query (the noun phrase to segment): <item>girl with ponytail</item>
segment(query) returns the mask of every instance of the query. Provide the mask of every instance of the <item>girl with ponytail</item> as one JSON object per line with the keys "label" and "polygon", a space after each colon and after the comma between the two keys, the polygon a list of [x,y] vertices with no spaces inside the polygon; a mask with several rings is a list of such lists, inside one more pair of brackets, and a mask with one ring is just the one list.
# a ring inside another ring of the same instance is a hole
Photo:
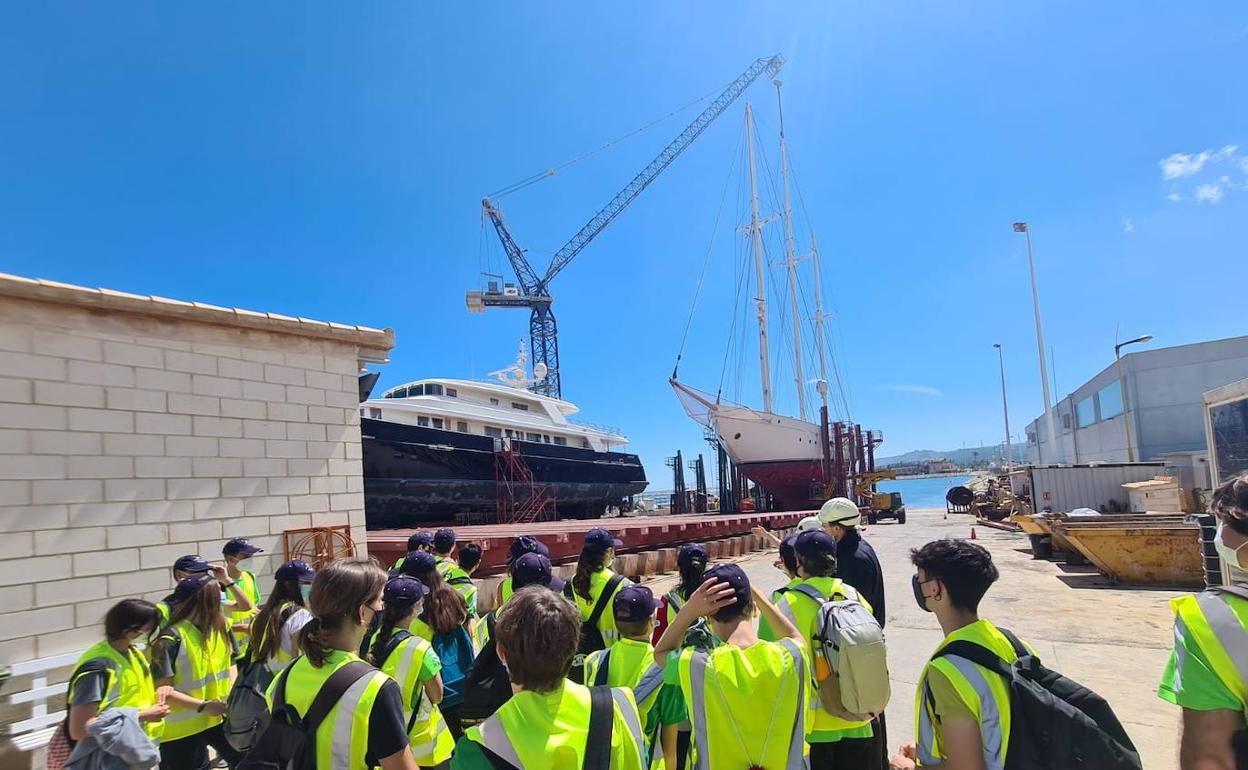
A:
{"label": "girl with ponytail", "polygon": [[441,674],[441,662],[428,640],[412,634],[408,628],[421,612],[430,592],[421,581],[406,575],[400,575],[386,582],[383,597],[385,606],[379,626],[368,645],[371,662],[396,681],[401,691],[401,697],[411,750],[417,766],[436,767],[450,758],[454,747],[454,739],[439,708],[444,692]]}
{"label": "girl with ponytail", "polygon": [[621,588],[632,584],[627,578],[619,577],[611,570],[615,555],[615,549],[624,544],[609,531],[601,527],[587,531],[574,576],[570,583],[570,591],[565,587],[565,595],[576,602],[583,621],[588,621],[604,591],[609,590],[605,607],[598,620],[598,629],[606,646],[613,644],[620,637],[611,608],[615,593]]}
{"label": "girl with ponytail", "polygon": [[280,566],[275,573],[275,586],[268,599],[251,623],[249,648],[251,661],[266,664],[271,671],[277,672],[298,655],[298,637],[301,630],[313,617],[306,607],[306,596],[315,577],[315,571],[304,561],[290,561]]}
{"label": "girl with ponytail", "polygon": [[[379,767],[383,770],[413,770],[417,767],[408,744],[401,690],[390,677],[362,662],[355,653],[360,649],[366,629],[384,609],[382,592],[388,576],[374,559],[342,558],[317,571],[306,602],[312,616],[299,635],[302,654],[280,674],[271,691],[282,688],[285,704],[304,717],[319,691],[336,671],[354,664],[359,673],[315,731],[316,770],[335,770],[339,767]],[[341,712],[345,709],[353,713],[350,718]]]}

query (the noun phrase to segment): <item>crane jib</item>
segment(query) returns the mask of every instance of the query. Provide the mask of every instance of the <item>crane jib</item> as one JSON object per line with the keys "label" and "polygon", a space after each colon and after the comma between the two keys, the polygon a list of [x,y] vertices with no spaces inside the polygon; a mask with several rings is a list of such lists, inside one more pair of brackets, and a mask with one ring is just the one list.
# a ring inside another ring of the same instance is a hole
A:
{"label": "crane jib", "polygon": [[546,364],[547,376],[532,387],[540,394],[561,398],[561,382],[559,374],[557,333],[551,306],[549,287],[555,276],[560,272],[691,144],[718,117],[762,74],[776,75],[784,65],[784,59],[778,55],[758,59],[732,83],[668,145],[555,253],[544,275],[539,277],[510,233],[497,206],[488,197],[482,200],[483,210],[493,225],[523,292],[522,296],[485,295],[470,291],[468,298],[470,308],[477,309],[488,306],[531,307],[531,349],[534,364]]}

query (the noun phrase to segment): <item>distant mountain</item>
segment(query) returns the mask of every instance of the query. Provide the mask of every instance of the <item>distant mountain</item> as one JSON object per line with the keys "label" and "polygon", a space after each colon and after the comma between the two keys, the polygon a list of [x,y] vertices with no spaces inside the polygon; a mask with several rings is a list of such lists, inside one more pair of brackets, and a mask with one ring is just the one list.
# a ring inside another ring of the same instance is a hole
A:
{"label": "distant mountain", "polygon": [[[983,463],[999,458],[1002,452],[1001,445],[991,445],[939,451],[933,450],[914,450],[900,455],[876,458],[876,467],[884,467],[896,465],[904,465],[945,459],[962,466]],[[1027,443],[1016,443],[1011,446],[1011,453],[1015,462],[1026,461],[1028,453]]]}

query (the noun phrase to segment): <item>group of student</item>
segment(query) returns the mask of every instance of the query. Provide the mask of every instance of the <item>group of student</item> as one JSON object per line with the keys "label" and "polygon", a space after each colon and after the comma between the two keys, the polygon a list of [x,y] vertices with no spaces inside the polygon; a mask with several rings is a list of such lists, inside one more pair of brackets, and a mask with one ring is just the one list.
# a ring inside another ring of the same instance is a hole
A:
{"label": "group of student", "polygon": [[[1008,669],[1036,652],[977,613],[980,602],[999,574],[987,549],[966,540],[936,540],[911,551],[913,596],[918,607],[933,614],[945,637],[917,677],[915,740],[884,761],[882,723],[875,712],[854,714],[825,691],[836,678],[821,650],[829,605],[858,610],[864,626],[878,625],[872,600],[841,577],[837,561],[850,528],[845,501],[833,500],[798,533],[780,541],[777,563],[790,581],[767,597],[736,563],[711,564],[706,547],[688,543],[678,550],[679,583],[662,598],[612,571],[615,550],[624,544],[605,528],[587,532],[573,578],[556,577],[545,545],[530,535],[513,539],[494,611],[477,618],[473,573],[482,560],[479,545],[458,543],[452,530],[412,535],[408,553],[388,571],[371,559],[339,559],[318,570],[297,560],[279,566],[266,601],[245,561],[260,550],[243,539],[227,542],[221,567],[191,555],[176,560],[174,592],[156,605],[136,598],[120,601],[104,617],[105,638],[84,653],[70,678],[68,715],[49,753],[49,767],[61,768],[66,750],[89,736],[107,752],[134,760],[140,747],[158,747],[161,767],[170,770],[209,768],[211,746],[221,766],[259,768],[272,749],[286,768],[281,729],[301,731],[307,740],[296,769],[383,768],[606,770],[756,768],[1004,768],[1035,747],[1012,737],[1011,710],[1018,708],[1022,675]],[[1234,768],[1245,706],[1242,651],[1248,639],[1248,591],[1227,590],[1176,600],[1176,650],[1160,694],[1184,708],[1183,768]],[[1248,539],[1248,477],[1215,494],[1219,552],[1236,563]],[[232,699],[245,684],[257,682],[270,718],[246,755],[237,747]],[[1112,767],[1139,767],[1133,748],[1110,711],[1097,728],[1116,753]]]}

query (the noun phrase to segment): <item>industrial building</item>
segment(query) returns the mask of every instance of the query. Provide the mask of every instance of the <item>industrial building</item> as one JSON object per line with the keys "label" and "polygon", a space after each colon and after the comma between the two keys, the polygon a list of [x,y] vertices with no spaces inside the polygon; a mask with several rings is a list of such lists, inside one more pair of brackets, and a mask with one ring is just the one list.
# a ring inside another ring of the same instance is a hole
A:
{"label": "industrial building", "polygon": [[[1121,358],[1121,386],[1118,367],[1114,362],[1053,405],[1056,442],[1048,433],[1043,413],[1025,427],[1031,463],[1062,463],[1121,462],[1129,460],[1125,419],[1129,422],[1130,445],[1136,461],[1173,460],[1180,454],[1205,453],[1206,447],[1203,394],[1212,389],[1248,377],[1248,335],[1187,345],[1125,352]],[[1127,393],[1125,411],[1122,393]]]}

